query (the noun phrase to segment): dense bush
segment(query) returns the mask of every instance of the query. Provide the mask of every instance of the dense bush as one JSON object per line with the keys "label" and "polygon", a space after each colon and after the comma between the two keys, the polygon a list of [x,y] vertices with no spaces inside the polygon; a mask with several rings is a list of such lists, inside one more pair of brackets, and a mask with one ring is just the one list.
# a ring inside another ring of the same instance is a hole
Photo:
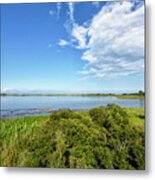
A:
{"label": "dense bush", "polygon": [[128,124],[128,116],[126,112],[122,108],[117,105],[113,104],[110,104],[105,107],[95,108],[94,108],[89,111],[89,114],[93,121],[93,122],[105,127],[106,128],[108,129],[116,124],[120,126],[126,126],[124,125]]}
{"label": "dense bush", "polygon": [[[15,144],[9,147],[3,145],[0,166],[18,166],[41,167],[68,168],[90,168],[113,169],[144,169],[144,145],[145,145],[143,129],[134,127],[129,121],[129,114],[122,108],[114,104],[110,104],[105,107],[96,108],[92,109],[88,112],[75,112],[67,109],[53,112],[49,120],[42,122],[41,126],[36,125],[31,134],[29,134],[22,136],[22,126],[17,137]],[[5,159],[7,156],[7,163]]]}
{"label": "dense bush", "polygon": [[74,118],[78,118],[82,117],[80,116],[72,111],[73,110],[67,109],[61,109],[63,110],[55,111],[52,113],[51,118],[53,120],[59,120],[63,118],[64,119]]}

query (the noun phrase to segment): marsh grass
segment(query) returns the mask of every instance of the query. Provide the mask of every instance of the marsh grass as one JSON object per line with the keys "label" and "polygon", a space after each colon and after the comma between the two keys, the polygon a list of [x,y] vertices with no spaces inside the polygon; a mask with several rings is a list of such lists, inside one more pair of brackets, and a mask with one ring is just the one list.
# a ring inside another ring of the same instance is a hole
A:
{"label": "marsh grass", "polygon": [[21,158],[25,158],[24,155],[27,151],[27,147],[23,144],[23,148],[19,143],[20,141],[25,140],[30,141],[35,134],[36,134],[36,130],[40,128],[49,118],[48,116],[34,116],[30,117],[26,117],[14,119],[9,119],[1,120],[0,123],[0,150],[1,154],[0,161],[0,165],[3,161],[3,166],[16,166],[20,160]]}
{"label": "marsh grass", "polygon": [[129,121],[132,125],[133,126],[137,128],[140,128],[143,132],[144,130],[144,118],[145,120],[144,108],[125,108],[126,111],[129,116]]}

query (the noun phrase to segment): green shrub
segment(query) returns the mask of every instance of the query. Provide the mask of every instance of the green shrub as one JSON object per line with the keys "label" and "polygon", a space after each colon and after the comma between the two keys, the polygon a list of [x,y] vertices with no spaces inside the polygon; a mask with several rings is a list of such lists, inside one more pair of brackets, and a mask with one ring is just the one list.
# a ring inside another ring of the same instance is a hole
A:
{"label": "green shrub", "polygon": [[119,106],[115,104],[109,104],[106,106],[106,110],[109,114],[110,115],[112,116],[114,122],[112,123],[116,123],[120,125],[124,125],[128,124],[129,120],[128,122],[128,118],[129,118],[127,113],[126,113],[124,109]]}
{"label": "green shrub", "polygon": [[128,125],[128,116],[126,112],[125,112],[123,108],[119,107],[118,105],[112,104],[108,104],[106,107],[94,108],[89,111],[89,114],[93,121],[95,123],[101,126],[104,126],[106,128],[110,128],[114,123],[115,125],[115,123],[123,126],[124,127],[127,123]]}
{"label": "green shrub", "polygon": [[107,111],[106,113],[105,109],[101,108],[94,108],[90,110],[89,109],[89,114],[93,121],[95,123],[102,126],[104,125],[107,118]]}
{"label": "green shrub", "polygon": [[69,109],[61,109],[63,110],[54,111],[51,116],[51,120],[60,120],[61,118],[65,119],[74,118],[80,118],[80,116],[73,111]]}

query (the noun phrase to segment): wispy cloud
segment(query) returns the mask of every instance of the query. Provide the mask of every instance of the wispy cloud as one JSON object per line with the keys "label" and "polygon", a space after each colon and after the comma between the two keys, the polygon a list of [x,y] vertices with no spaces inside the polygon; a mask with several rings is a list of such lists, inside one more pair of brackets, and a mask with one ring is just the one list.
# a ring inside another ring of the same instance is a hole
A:
{"label": "wispy cloud", "polygon": [[[74,4],[76,3],[70,2],[67,3],[68,7],[68,12],[69,18],[64,24],[64,26],[70,37],[72,36],[71,33],[72,35],[72,30],[75,25],[74,12]],[[74,41],[71,37],[70,42],[68,42],[64,40],[60,40],[58,44],[63,47],[67,45],[69,45],[73,46],[73,43]]]}
{"label": "wispy cloud", "polygon": [[82,49],[86,47],[86,43],[87,37],[86,39],[87,29],[85,27],[81,26],[79,26],[76,22],[74,17],[75,7],[75,3],[71,2],[69,2],[68,5],[69,13],[68,11],[69,16],[69,20],[64,24],[66,25],[64,25],[71,38],[70,40],[70,44],[71,46],[76,48],[78,49]]}
{"label": "wispy cloud", "polygon": [[57,17],[59,20],[60,12],[62,7],[62,3],[61,2],[57,2],[57,6],[56,4],[57,10]]}
{"label": "wispy cloud", "polygon": [[60,40],[58,44],[63,47],[69,45],[69,42],[65,40],[61,39]]}
{"label": "wispy cloud", "polygon": [[49,10],[49,15],[53,16],[54,14],[55,16],[55,11]]}
{"label": "wispy cloud", "polygon": [[71,2],[69,2],[67,3],[68,7],[68,12],[69,18],[64,24],[64,26],[67,32],[71,35],[71,32],[73,27],[75,23],[74,14],[74,9],[75,3]]}
{"label": "wispy cloud", "polygon": [[73,23],[74,23],[74,3],[72,2],[68,2],[69,10],[70,21]]}

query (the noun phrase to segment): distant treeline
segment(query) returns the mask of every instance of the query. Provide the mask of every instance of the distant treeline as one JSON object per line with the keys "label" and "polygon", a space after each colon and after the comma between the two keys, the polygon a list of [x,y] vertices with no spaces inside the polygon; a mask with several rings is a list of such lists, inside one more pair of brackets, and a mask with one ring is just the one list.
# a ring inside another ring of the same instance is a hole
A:
{"label": "distant treeline", "polygon": [[138,93],[126,93],[120,94],[108,93],[104,94],[106,93],[102,94],[104,93],[96,93],[80,94],[47,94],[37,93],[33,94],[32,92],[32,94],[24,93],[1,93],[0,96],[103,96],[101,97],[106,96],[111,96],[119,98],[144,98],[145,94],[143,91],[139,91]]}

